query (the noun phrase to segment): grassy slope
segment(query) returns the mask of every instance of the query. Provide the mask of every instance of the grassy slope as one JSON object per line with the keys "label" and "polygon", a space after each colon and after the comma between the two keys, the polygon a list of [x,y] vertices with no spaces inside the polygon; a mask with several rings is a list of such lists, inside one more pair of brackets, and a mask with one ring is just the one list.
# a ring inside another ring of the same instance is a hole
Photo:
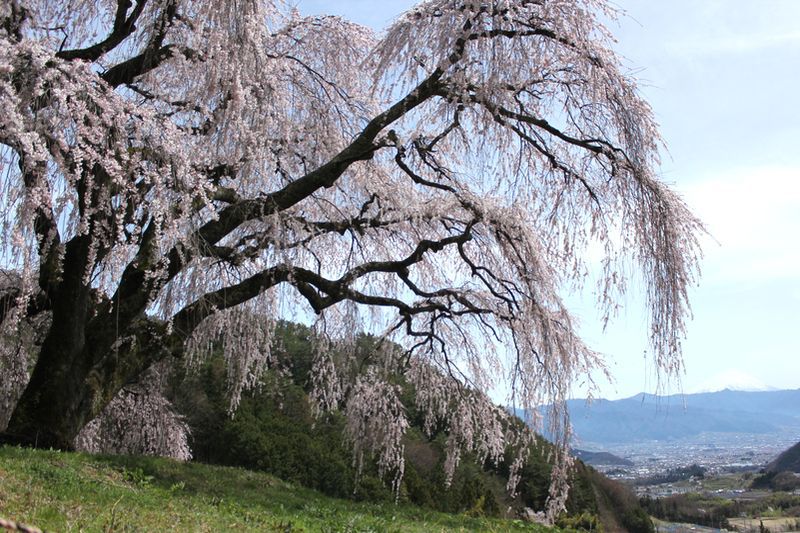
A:
{"label": "grassy slope", "polygon": [[463,531],[555,531],[523,522],[437,513],[410,506],[397,506],[389,504],[365,504],[329,498],[265,474],[239,469],[190,463],[184,464],[164,459],[139,457],[100,456],[0,447],[0,517],[55,531],[152,531],[160,530],[213,531],[232,529],[248,531],[396,531],[400,532]]}

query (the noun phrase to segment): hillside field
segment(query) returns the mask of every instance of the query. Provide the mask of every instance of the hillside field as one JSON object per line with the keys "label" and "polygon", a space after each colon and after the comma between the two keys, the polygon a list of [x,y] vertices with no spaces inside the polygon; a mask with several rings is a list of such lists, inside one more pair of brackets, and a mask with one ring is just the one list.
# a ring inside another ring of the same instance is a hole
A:
{"label": "hillside field", "polygon": [[360,503],[330,498],[265,474],[237,468],[212,466],[196,463],[183,463],[161,458],[121,456],[94,456],[85,454],[0,447],[0,517],[52,531],[188,531],[364,532],[509,531],[548,532],[565,531],[555,528],[551,529],[517,520],[490,519],[465,513],[458,515],[443,514],[406,505]]}

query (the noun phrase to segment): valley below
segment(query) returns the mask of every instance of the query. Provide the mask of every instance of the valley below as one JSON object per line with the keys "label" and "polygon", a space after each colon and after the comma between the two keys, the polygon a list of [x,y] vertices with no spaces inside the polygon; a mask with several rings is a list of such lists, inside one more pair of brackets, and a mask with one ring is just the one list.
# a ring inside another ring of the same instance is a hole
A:
{"label": "valley below", "polygon": [[593,404],[575,403],[572,408],[576,455],[609,477],[630,485],[655,520],[657,531],[669,532],[698,531],[782,532],[800,530],[800,474],[795,466],[782,473],[775,460],[800,442],[800,391],[739,392],[727,391],[658,399],[641,395],[626,400],[610,401],[601,400]]}
{"label": "valley below", "polygon": [[601,450],[632,464],[600,464],[589,461],[591,465],[611,478],[634,482],[659,476],[671,471],[698,465],[706,471],[706,475],[721,476],[732,473],[757,472],[778,455],[800,440],[800,426],[793,432],[788,431],[777,435],[767,435],[744,433],[702,433],[694,436],[668,441],[646,440],[636,443],[607,443],[585,442],[580,443],[580,449],[596,451]]}

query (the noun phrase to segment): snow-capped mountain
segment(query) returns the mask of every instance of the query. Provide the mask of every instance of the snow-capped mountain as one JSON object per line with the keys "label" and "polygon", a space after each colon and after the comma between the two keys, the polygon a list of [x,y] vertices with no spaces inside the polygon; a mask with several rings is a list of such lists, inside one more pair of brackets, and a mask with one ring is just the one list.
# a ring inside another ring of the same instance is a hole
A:
{"label": "snow-capped mountain", "polygon": [[729,369],[712,376],[703,381],[700,385],[691,389],[687,392],[691,394],[717,392],[725,390],[749,392],[777,390],[769,386],[750,374],[734,369]]}

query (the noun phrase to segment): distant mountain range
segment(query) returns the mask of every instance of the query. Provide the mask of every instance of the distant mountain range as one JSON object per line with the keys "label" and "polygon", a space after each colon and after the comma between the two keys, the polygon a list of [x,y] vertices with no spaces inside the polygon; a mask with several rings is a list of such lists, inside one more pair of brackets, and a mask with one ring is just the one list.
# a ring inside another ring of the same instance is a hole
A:
{"label": "distant mountain range", "polygon": [[[741,391],[725,390],[717,392],[664,396],[660,397],[642,393],[627,399],[615,400],[596,400],[589,404],[582,400],[570,400],[568,405],[574,432],[579,442],[618,444],[637,442],[645,440],[676,440],[694,436],[705,432],[759,434],[783,434],[793,432],[800,436],[800,389],[772,391]],[[545,410],[545,428],[547,415]]]}

